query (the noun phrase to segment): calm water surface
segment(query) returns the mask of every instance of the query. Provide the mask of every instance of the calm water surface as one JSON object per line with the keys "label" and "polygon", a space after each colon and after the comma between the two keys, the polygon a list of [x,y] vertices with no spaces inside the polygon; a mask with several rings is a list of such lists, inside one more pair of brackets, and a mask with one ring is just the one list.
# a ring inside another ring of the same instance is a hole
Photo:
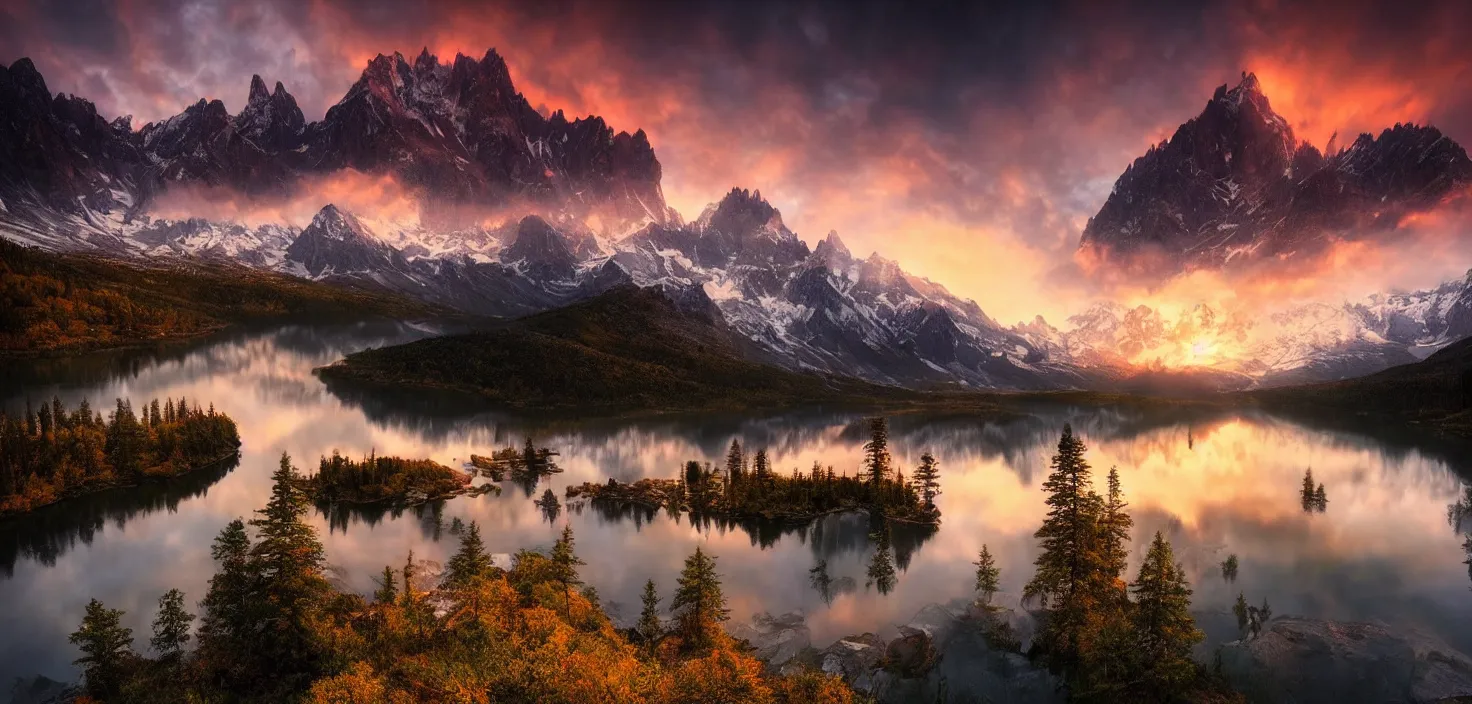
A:
{"label": "calm water surface", "polygon": [[[1267,598],[1275,613],[1384,622],[1436,635],[1472,653],[1472,599],[1461,541],[1446,521],[1472,457],[1466,448],[1307,426],[1258,414],[1189,415],[1114,408],[1040,407],[1026,417],[997,423],[963,416],[891,418],[892,451],[906,469],[927,449],[942,463],[944,525],[935,535],[895,538],[903,571],[892,594],[865,589],[867,520],[837,515],[802,531],[755,525],[699,528],[663,515],[634,517],[565,510],[551,521],[531,500],[549,485],[560,498],[569,483],[671,476],[688,458],[719,462],[733,437],[750,448],[765,447],[779,469],[808,468],[815,461],[856,472],[864,440],[859,413],[810,409],[763,415],[586,421],[516,418],[436,395],[326,386],[310,371],[355,350],[413,339],[427,333],[392,322],[288,326],[234,334],[167,352],[134,352],[12,365],[0,372],[0,402],[10,413],[57,394],[71,407],[84,398],[104,410],[114,398],[187,397],[214,405],[238,420],[243,443],[240,463],[171,483],[83,498],[0,525],[0,694],[16,676],[74,679],[76,651],[65,641],[93,596],[124,611],[141,649],[160,594],[177,586],[197,603],[213,570],[209,543],[227,522],[263,506],[269,494],[269,476],[283,450],[309,471],[330,451],[428,457],[452,466],[531,436],[560,452],[564,473],[528,491],[509,483],[501,496],[464,497],[411,512],[313,516],[340,584],[366,594],[384,564],[401,565],[407,552],[442,563],[456,547],[451,521],[478,521],[493,553],[550,545],[565,522],[574,527],[585,573],[616,619],[634,618],[643,581],[652,577],[667,598],[684,558],[700,543],[716,555],[735,619],[799,609],[806,611],[816,645],[905,622],[920,606],[968,595],[976,551],[986,542],[998,559],[1005,591],[1019,592],[1037,552],[1032,534],[1044,514],[1040,485],[1062,425],[1070,421],[1089,446],[1088,458],[1100,474],[1117,464],[1136,520],[1132,570],[1154,530],[1166,531],[1191,577],[1202,622],[1214,641],[1232,638],[1231,603],[1240,590],[1255,604]],[[808,569],[827,558],[833,578],[852,577],[854,588],[827,603],[808,584]],[[1298,493],[1304,470],[1310,466],[1330,498],[1326,513],[1304,513]],[[1225,583],[1217,565],[1231,552],[1240,556],[1238,580]]]}

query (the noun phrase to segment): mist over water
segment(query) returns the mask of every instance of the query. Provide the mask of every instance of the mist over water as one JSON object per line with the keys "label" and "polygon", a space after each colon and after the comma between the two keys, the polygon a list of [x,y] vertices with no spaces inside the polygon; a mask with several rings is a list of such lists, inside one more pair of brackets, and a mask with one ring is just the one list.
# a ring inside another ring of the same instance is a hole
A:
{"label": "mist over water", "polygon": [[[84,398],[101,410],[117,398],[187,397],[233,416],[243,437],[240,460],[170,482],[77,499],[0,524],[0,688],[22,675],[74,680],[76,651],[66,641],[91,597],[125,610],[138,648],[144,648],[159,594],[177,586],[193,608],[214,571],[209,544],[227,522],[265,505],[271,472],[284,450],[308,473],[323,454],[396,454],[459,466],[470,457],[531,438],[557,451],[563,472],[531,488],[506,483],[502,494],[457,499],[404,511],[341,511],[312,514],[340,585],[367,594],[384,564],[399,566],[412,548],[417,558],[443,563],[457,546],[453,521],[478,521],[489,551],[549,547],[565,522],[574,527],[585,580],[595,587],[615,621],[633,620],[644,580],[652,578],[667,597],[685,557],[700,543],[716,556],[734,618],[802,609],[819,647],[845,635],[893,628],[926,604],[970,596],[975,555],[984,542],[998,559],[1004,592],[1016,595],[1032,572],[1036,529],[1046,511],[1040,486],[1064,422],[1084,439],[1100,486],[1109,466],[1118,466],[1135,521],[1131,572],[1156,529],[1170,537],[1195,589],[1194,606],[1213,643],[1234,637],[1230,607],[1239,590],[1254,604],[1269,600],[1274,613],[1347,620],[1376,620],[1437,635],[1462,651],[1472,651],[1472,597],[1462,540],[1447,523],[1447,506],[1458,498],[1471,456],[1467,448],[1420,439],[1305,425],[1254,413],[1071,407],[1039,404],[1016,418],[991,422],[963,415],[892,415],[890,444],[897,465],[910,474],[922,452],[931,451],[941,462],[940,531],[895,534],[899,581],[888,596],[865,587],[869,524],[862,514],[838,515],[802,528],[755,523],[693,525],[688,517],[564,505],[552,521],[533,501],[548,486],[561,500],[566,486],[584,482],[673,476],[686,459],[720,462],[733,437],[751,450],[764,447],[780,471],[832,465],[840,474],[857,472],[865,438],[862,413],[840,409],[793,409],[760,415],[709,415],[590,420],[509,416],[456,396],[325,384],[311,372],[353,351],[419,338],[427,332],[394,322],[298,324],[232,333],[184,347],[29,362],[0,371],[0,407],[13,414],[56,394],[71,408]],[[834,580],[853,583],[828,604],[809,584],[808,571],[822,558]],[[1327,510],[1305,512],[1298,493],[1306,468],[1326,487]],[[1218,563],[1234,552],[1241,562],[1235,582],[1225,582]]]}

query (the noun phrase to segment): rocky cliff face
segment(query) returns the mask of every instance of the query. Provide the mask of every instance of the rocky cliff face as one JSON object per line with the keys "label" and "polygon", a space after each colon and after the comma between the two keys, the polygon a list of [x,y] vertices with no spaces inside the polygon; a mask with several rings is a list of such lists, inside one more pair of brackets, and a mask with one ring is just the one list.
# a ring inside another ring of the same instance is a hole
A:
{"label": "rocky cliff face", "polygon": [[1236,88],[1219,87],[1200,115],[1183,124],[1167,142],[1152,148],[1124,171],[1101,210],[1088,223],[1079,246],[1107,266],[1126,267],[1144,274],[1167,275],[1186,269],[1220,267],[1233,260],[1283,255],[1322,245],[1332,236],[1371,237],[1396,227],[1408,215],[1433,208],[1472,183],[1472,164],[1463,148],[1430,126],[1399,124],[1376,136],[1361,134],[1348,148],[1326,154],[1306,143],[1298,143],[1289,124],[1273,110],[1254,74],[1245,74]]}
{"label": "rocky cliff face", "polygon": [[643,222],[666,222],[675,217],[665,203],[660,186],[661,169],[645,133],[617,132],[596,115],[569,121],[560,111],[543,117],[514,88],[505,62],[492,50],[479,60],[460,55],[447,65],[425,51],[411,63],[400,54],[375,56],[358,80],[320,122],[307,123],[293,97],[280,82],[269,92],[263,79],[253,76],[246,106],[233,116],[222,102],[201,100],[177,115],[133,132],[127,119],[108,124],[87,101],[68,96],[52,96],[31,61],[23,59],[0,71],[0,196],[12,213],[31,205],[77,214],[83,210],[141,212],[149,197],[176,184],[204,184],[258,196],[290,192],[302,177],[347,168],[394,175],[442,214],[460,208],[549,213],[582,219],[594,215],[620,233]]}

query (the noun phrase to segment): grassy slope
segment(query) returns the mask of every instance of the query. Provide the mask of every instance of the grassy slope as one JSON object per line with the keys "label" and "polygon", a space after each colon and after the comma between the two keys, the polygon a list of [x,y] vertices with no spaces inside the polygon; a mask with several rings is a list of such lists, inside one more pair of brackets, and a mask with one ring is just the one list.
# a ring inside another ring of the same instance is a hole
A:
{"label": "grassy slope", "polygon": [[436,313],[432,307],[397,295],[326,285],[280,274],[220,263],[198,264],[175,262],[163,265],[85,255],[49,253],[0,240],[0,334],[0,353],[76,351],[191,337],[217,330],[233,323],[290,315],[371,314],[410,317]]}
{"label": "grassy slope", "polygon": [[555,409],[648,410],[729,409],[834,401],[893,404],[922,401],[923,394],[850,379],[793,372],[750,360],[744,341],[708,314],[682,311],[657,290],[622,289],[564,308],[519,319],[494,330],[432,339],[355,354],[319,371],[329,379],[352,379],[401,385],[440,387],[473,392],[513,407]]}
{"label": "grassy slope", "polygon": [[1472,338],[1446,347],[1421,362],[1392,368],[1366,377],[1341,381],[1251,392],[1247,395],[1267,407],[1302,412],[1329,412],[1388,417],[1434,427],[1443,431],[1472,436]]}

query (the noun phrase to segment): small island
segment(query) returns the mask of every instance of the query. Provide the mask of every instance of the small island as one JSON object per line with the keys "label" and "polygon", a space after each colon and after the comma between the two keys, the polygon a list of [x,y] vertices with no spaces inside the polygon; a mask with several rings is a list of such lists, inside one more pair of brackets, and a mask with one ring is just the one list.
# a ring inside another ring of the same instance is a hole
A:
{"label": "small island", "polygon": [[493,484],[472,486],[472,476],[427,459],[407,459],[394,456],[378,456],[372,453],[358,462],[334,452],[331,456],[321,458],[318,472],[302,480],[302,488],[313,501],[322,504],[364,504],[387,503],[408,506],[465,495],[478,495],[501,490]]}
{"label": "small island", "polygon": [[68,410],[58,397],[34,410],[29,404],[23,418],[0,415],[0,517],[27,512],[69,498],[113,488],[173,478],[233,457],[241,446],[235,422],[226,415],[183,399],[169,399],[161,406],[157,398],[135,413],[130,400],[117,399],[115,409],[106,420],[83,399],[76,409]]}
{"label": "small island", "polygon": [[734,519],[755,518],[803,523],[829,514],[866,509],[889,520],[926,525],[939,525],[941,515],[933,500],[939,493],[939,463],[927,452],[909,481],[901,470],[893,470],[887,442],[888,428],[885,418],[870,419],[871,441],[866,444],[863,471],[853,477],[816,464],[809,470],[783,475],[773,469],[764,448],[748,459],[738,439],[732,442],[722,469],[697,461],[688,461],[680,477],[672,479],[645,478],[632,483],[620,483],[611,478],[605,483],[586,483],[566,488],[566,499],[598,501],[617,506],[634,506],[650,509],[663,508],[671,512]]}

